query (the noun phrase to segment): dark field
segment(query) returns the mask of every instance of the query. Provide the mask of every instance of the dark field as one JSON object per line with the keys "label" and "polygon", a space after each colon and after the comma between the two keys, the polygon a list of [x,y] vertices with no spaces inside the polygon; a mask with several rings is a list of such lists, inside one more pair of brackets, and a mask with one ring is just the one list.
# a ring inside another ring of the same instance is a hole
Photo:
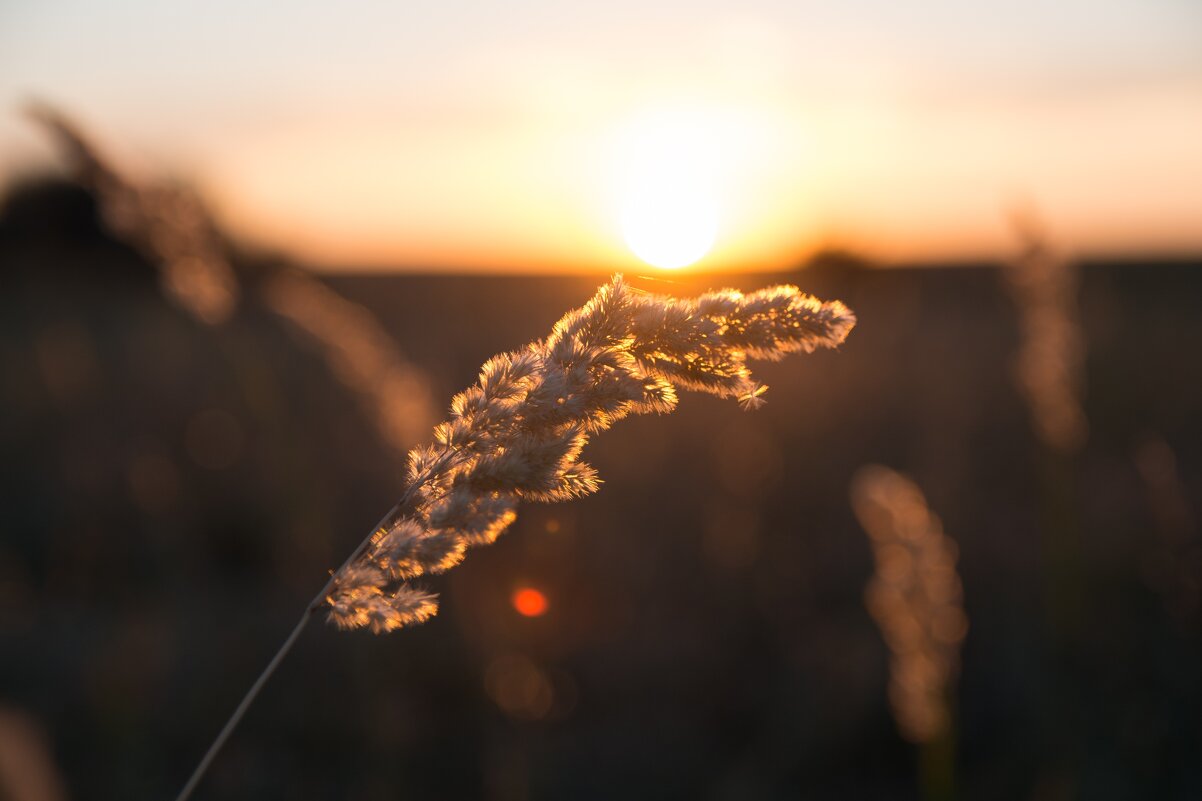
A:
{"label": "dark field", "polygon": [[[1055,456],[1039,444],[1011,373],[1019,338],[1016,310],[998,269],[815,268],[782,275],[690,276],[636,286],[684,295],[722,284],[748,290],[783,281],[852,306],[861,321],[842,349],[758,366],[770,402],[758,411],[686,392],[673,416],[629,418],[598,437],[585,454],[607,482],[599,494],[570,504],[524,506],[510,532],[427,586],[443,595],[443,610],[428,624],[383,637],[312,626],[258,700],[195,797],[210,799],[921,799],[920,750],[898,737],[886,694],[889,653],[862,599],[873,555],[848,503],[849,480],[860,466],[877,461],[912,475],[958,545],[969,628],[956,695],[955,797],[977,799],[1202,799],[1202,317],[1202,264],[1085,264],[1079,306],[1088,349],[1085,403],[1091,437],[1077,456]],[[94,230],[86,204],[55,220],[26,215],[0,228],[0,405],[4,471],[0,544],[0,710],[33,720],[72,799],[170,799],[313,594],[402,491],[402,465],[349,392],[252,297],[224,327],[204,326],[162,300],[149,265]],[[328,284],[374,311],[443,403],[493,354],[545,335],[561,313],[586,301],[604,277],[397,276],[329,278]],[[517,615],[509,598],[522,585],[542,590],[550,608],[537,619]],[[1148,453],[1169,455],[1152,471],[1138,469]]]}

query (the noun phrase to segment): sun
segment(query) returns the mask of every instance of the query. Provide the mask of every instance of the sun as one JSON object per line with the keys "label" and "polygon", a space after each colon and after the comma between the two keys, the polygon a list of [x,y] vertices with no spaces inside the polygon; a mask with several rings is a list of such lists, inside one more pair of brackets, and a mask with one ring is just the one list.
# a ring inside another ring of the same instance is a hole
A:
{"label": "sun", "polygon": [[713,198],[692,190],[686,183],[675,182],[667,176],[649,176],[646,185],[633,192],[623,205],[621,222],[623,237],[631,251],[646,263],[664,269],[676,269],[696,263],[711,250],[716,239],[717,223],[717,208]]}
{"label": "sun", "polygon": [[618,202],[618,216],[623,239],[632,252],[647,264],[665,269],[677,269],[697,262],[713,249],[719,229],[720,206],[717,185],[718,150],[710,129],[696,116],[679,113],[662,113],[637,120],[627,131],[619,163],[621,178]]}

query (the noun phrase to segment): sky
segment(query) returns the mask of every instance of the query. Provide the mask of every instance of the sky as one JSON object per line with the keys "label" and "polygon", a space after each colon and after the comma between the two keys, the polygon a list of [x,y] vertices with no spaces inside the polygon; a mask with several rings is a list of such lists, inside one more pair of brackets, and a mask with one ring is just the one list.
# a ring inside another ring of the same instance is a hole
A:
{"label": "sky", "polygon": [[971,3],[949,0],[718,3],[707,0],[570,4],[551,0],[350,2],[4,0],[0,5],[0,180],[13,181],[55,161],[49,145],[21,115],[22,102],[41,98],[74,115],[112,156],[138,174],[182,179],[198,186],[224,225],[242,240],[332,269],[606,270],[685,263],[716,269],[779,269],[795,266],[818,248],[846,248],[885,263],[1003,258],[1017,248],[1007,220],[1016,205],[1037,209],[1053,239],[1066,250],[1089,256],[1202,252],[1202,4],[1194,0],[1015,0]]}

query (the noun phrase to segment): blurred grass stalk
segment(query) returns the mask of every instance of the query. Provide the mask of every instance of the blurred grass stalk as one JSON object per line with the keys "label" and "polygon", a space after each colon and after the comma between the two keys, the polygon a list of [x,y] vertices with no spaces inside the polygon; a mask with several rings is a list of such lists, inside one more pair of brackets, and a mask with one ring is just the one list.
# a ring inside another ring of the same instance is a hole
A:
{"label": "blurred grass stalk", "polygon": [[1162,436],[1150,433],[1145,435],[1135,448],[1133,460],[1143,484],[1148,506],[1154,522],[1155,539],[1144,560],[1140,571],[1148,585],[1159,595],[1166,611],[1183,632],[1197,632],[1197,618],[1202,605],[1202,544],[1199,540],[1197,512],[1189,497],[1189,487],[1180,473],[1175,452]]}
{"label": "blurred grass stalk", "polygon": [[1014,211],[1011,220],[1022,249],[1004,272],[1020,315],[1021,342],[1015,363],[1015,381],[1028,406],[1035,434],[1042,447],[1039,458],[1043,495],[1042,512],[1044,533],[1045,589],[1053,635],[1059,640],[1070,641],[1077,637],[1082,598],[1080,523],[1077,507],[1076,457],[1088,438],[1088,424],[1081,402],[1084,387],[1085,349],[1077,302],[1080,281],[1078,267],[1049,244],[1045,230],[1032,209]]}
{"label": "blurred grass stalk", "polygon": [[161,182],[145,184],[131,179],[109,161],[73,121],[54,107],[36,101],[27,107],[27,116],[50,133],[71,166],[76,181],[94,195],[102,220],[115,236],[133,246],[158,269],[162,291],[171,301],[201,322],[214,326],[228,321],[239,301],[240,287],[226,253],[226,247],[215,224],[197,194],[181,184]]}
{"label": "blurred grass stalk", "polygon": [[1077,674],[1083,624],[1085,585],[1078,479],[1078,457],[1088,438],[1089,426],[1081,401],[1084,392],[1086,347],[1078,305],[1080,277],[1077,265],[1051,245],[1045,228],[1032,206],[1013,210],[1010,220],[1021,249],[1004,271],[1020,316],[1021,340],[1015,363],[1015,382],[1028,407],[1039,446],[1037,457],[1041,497],[1042,561],[1047,630],[1056,686],[1049,688],[1048,706],[1058,709],[1059,730],[1053,733],[1052,761],[1045,782],[1070,796],[1075,792],[1083,754],[1069,733],[1081,727],[1084,713],[1076,684],[1063,678]]}
{"label": "blurred grass stalk", "polygon": [[15,708],[0,705],[0,797],[6,801],[67,801],[68,795],[63,779],[55,762],[53,752],[45,732],[33,717]]}
{"label": "blurred grass stalk", "polygon": [[78,182],[95,197],[103,221],[114,235],[132,246],[157,268],[165,297],[203,324],[216,326],[229,322],[249,289],[286,324],[286,329],[305,346],[320,354],[330,374],[355,394],[387,445],[401,458],[430,428],[438,418],[429,379],[421,369],[409,362],[370,310],[343,297],[324,284],[301,271],[262,264],[236,269],[227,255],[231,247],[199,196],[180,184],[138,181],[114,165],[67,115],[46,104],[37,102],[28,107],[28,116],[47,130],[63,151]]}
{"label": "blurred grass stalk", "polygon": [[854,513],[870,538],[876,569],[865,590],[865,605],[879,627],[891,654],[888,696],[900,734],[919,748],[918,762],[921,794],[928,801],[951,801],[955,796],[956,728],[955,702],[960,650],[969,626],[963,606],[963,586],[956,568],[958,549],[955,542],[944,533],[940,519],[931,511],[921,490],[912,479],[881,465],[867,465],[856,472],[849,489]]}

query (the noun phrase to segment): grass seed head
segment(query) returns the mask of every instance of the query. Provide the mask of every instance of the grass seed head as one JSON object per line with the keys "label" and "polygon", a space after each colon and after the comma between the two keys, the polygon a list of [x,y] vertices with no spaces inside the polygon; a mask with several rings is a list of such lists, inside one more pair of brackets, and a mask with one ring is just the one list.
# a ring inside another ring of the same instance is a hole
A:
{"label": "grass seed head", "polygon": [[856,322],[854,314],[838,301],[822,302],[786,284],[745,295],[733,290],[714,291],[690,300],[634,291],[618,275],[581,308],[569,312],[556,323],[549,336],[520,350],[493,357],[482,366],[477,383],[452,399],[450,419],[434,428],[434,444],[416,448],[409,454],[408,490],[395,518],[375,535],[364,552],[336,574],[327,600],[330,620],[343,629],[368,628],[379,634],[425,620],[436,611],[436,598],[405,583],[418,576],[442,572],[460,561],[468,547],[493,542],[514,519],[518,501],[549,502],[568,500],[597,492],[602,482],[593,468],[579,458],[589,438],[631,414],[666,413],[676,408],[678,388],[736,398],[745,409],[759,408],[766,386],[753,380],[746,359],[777,359],[789,353],[840,345]]}

